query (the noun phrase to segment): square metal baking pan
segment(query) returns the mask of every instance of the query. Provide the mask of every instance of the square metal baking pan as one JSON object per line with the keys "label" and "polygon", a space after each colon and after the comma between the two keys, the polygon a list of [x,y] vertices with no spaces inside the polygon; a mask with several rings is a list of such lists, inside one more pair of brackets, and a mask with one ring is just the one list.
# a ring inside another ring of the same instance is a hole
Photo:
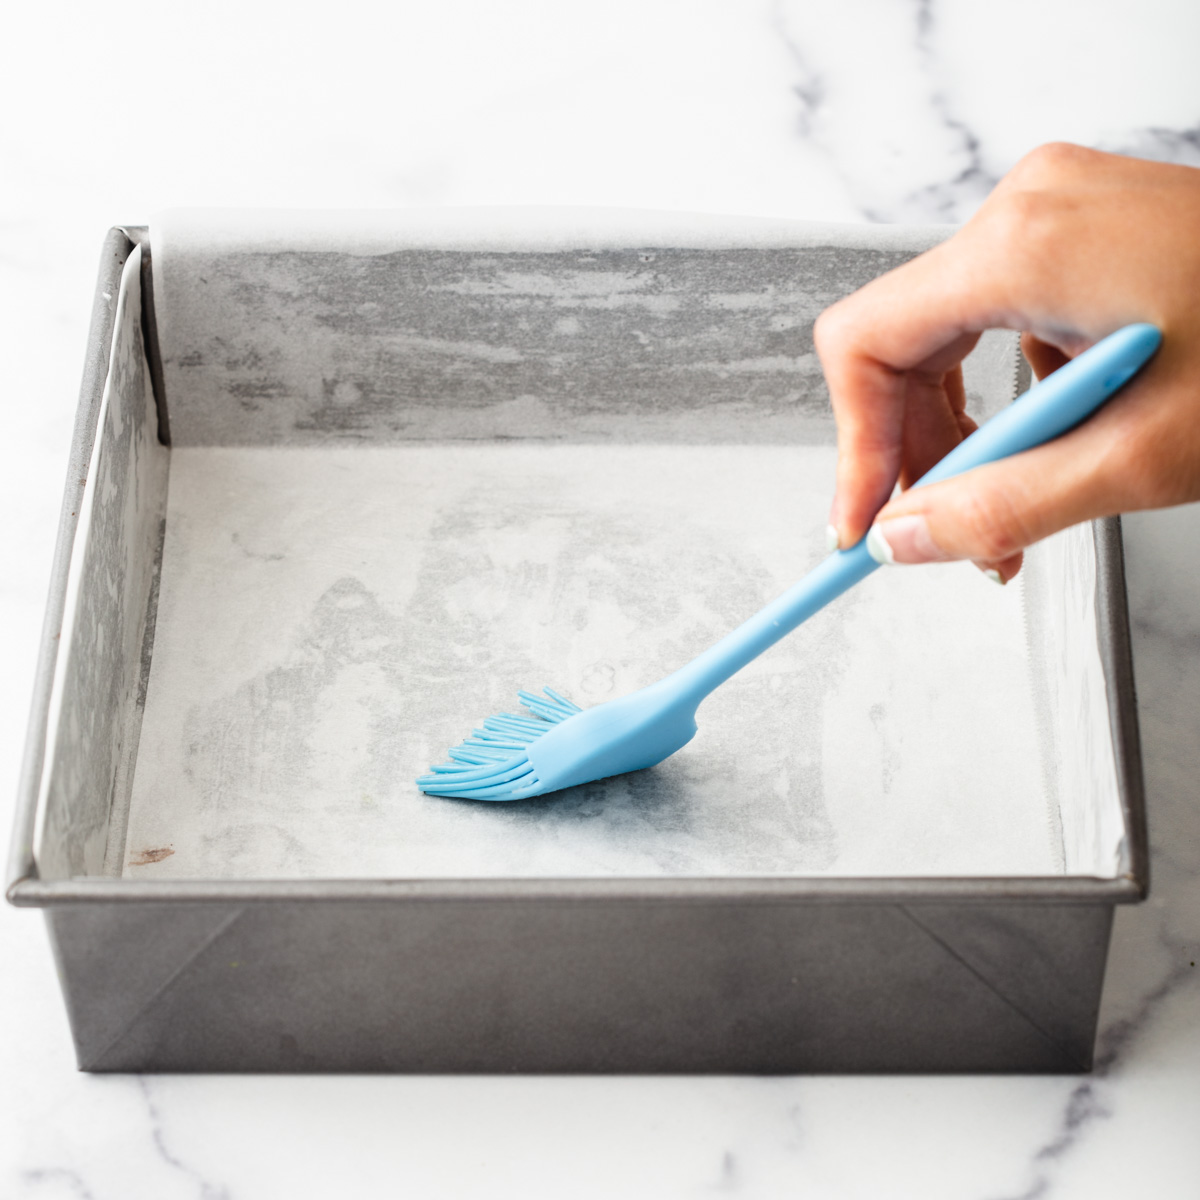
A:
{"label": "square metal baking pan", "polygon": [[[213,276],[153,263],[146,229],[114,228],[104,246],[30,725],[7,890],[11,903],[45,910],[82,1070],[98,1071],[727,1072],[1080,1071],[1089,1069],[1114,906],[1146,896],[1148,857],[1119,521],[1094,523],[1095,620],[1121,838],[1112,872],[1000,876],[842,875],[780,871],[460,875],[403,871],[387,877],[238,876],[235,865],[215,877],[143,876],[131,858],[128,831],[147,691],[153,688],[169,460],[182,445],[434,443],[441,445],[554,444],[561,427],[595,443],[617,408],[647,442],[703,443],[754,418],[758,442],[787,442],[818,424],[819,377],[781,400],[771,383],[795,366],[746,355],[697,381],[682,358],[656,373],[627,358],[640,330],[619,313],[573,358],[538,352],[539,326],[526,323],[506,359],[488,333],[508,312],[491,264],[446,283],[445,262],[478,263],[483,252],[452,228],[401,249],[367,243],[347,255],[298,243],[225,262],[220,287],[260,317],[259,343],[223,352],[211,397],[179,403],[202,354],[177,347],[230,342],[194,326],[204,306],[161,306],[163,285],[202,293]],[[579,272],[606,255],[626,272],[651,263],[668,284],[644,305],[663,322],[665,353],[692,354],[694,329],[671,343],[671,321],[687,324],[672,293],[722,294],[727,313],[804,275],[817,308],[936,241],[941,232],[818,227],[780,249],[770,231],[741,245],[702,232],[692,239],[642,229],[626,240],[539,235],[504,250],[551,295],[556,272]],[[126,497],[120,520],[85,493],[108,384],[136,418],[122,427]],[[416,327],[398,360],[364,352],[363,332],[392,301],[461,325],[453,361]],[[289,345],[305,371],[322,351],[345,360],[348,312],[362,375],[288,384]],[[299,333],[270,304],[296,292],[297,284],[329,304]],[[112,587],[71,583],[103,559]],[[563,399],[557,408],[530,400],[551,376]],[[158,321],[175,320],[176,350],[162,354]],[[788,335],[810,345],[811,313]],[[61,634],[74,647],[69,664],[59,660]],[[120,337],[117,307],[123,295],[127,336]],[[607,314],[612,296],[587,302]]]}

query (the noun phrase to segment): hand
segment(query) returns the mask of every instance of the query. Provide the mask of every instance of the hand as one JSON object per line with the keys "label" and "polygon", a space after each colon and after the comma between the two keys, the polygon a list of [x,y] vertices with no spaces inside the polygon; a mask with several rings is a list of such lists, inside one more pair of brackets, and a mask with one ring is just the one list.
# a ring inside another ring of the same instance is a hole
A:
{"label": "hand", "polygon": [[[897,564],[970,558],[1002,583],[1018,573],[1022,548],[1069,525],[1097,517],[1200,500],[1200,170],[1119,157],[1067,145],[1047,145],[1028,155],[1005,177],[973,218],[948,241],[830,307],[818,319],[813,335],[830,389],[838,430],[837,488],[830,522],[843,549],[858,542],[874,522]],[[897,481],[906,489],[976,427],[966,412],[961,363],[987,328],[1022,330],[1022,348],[1040,378],[1123,325],[1145,321],[1164,332],[1163,346],[1139,376],[1090,420],[1052,443],[889,500]]]}

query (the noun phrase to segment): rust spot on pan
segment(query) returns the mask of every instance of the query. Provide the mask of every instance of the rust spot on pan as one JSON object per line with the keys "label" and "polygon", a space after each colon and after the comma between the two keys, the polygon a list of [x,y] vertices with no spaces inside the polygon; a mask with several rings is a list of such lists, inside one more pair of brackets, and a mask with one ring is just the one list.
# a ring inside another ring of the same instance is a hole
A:
{"label": "rust spot on pan", "polygon": [[130,865],[137,866],[148,865],[159,862],[175,853],[172,847],[168,847],[141,850],[133,854],[130,859]]}

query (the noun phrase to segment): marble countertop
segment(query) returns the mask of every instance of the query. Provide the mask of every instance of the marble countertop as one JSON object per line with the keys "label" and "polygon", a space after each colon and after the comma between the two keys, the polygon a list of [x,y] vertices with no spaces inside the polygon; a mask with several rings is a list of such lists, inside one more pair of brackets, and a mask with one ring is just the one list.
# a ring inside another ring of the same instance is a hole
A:
{"label": "marble countertop", "polygon": [[[7,17],[0,134],[0,297],[7,387],[0,478],[7,520],[0,524],[0,639],[6,683],[0,703],[0,809],[7,811],[18,765],[95,271],[103,230],[171,205],[368,206],[529,203],[598,204],[842,220],[961,221],[1024,150],[1056,137],[1200,166],[1199,9],[1183,0],[1145,0],[1132,30],[1127,2],[1065,0],[985,5],[933,0],[747,0],[614,0],[584,9],[547,0],[342,3],[332,15],[310,4],[216,2],[191,10],[133,0],[117,16],[102,6],[26,4]],[[45,934],[34,914],[0,907],[0,1196],[14,1200],[219,1200],[328,1195],[450,1197],[776,1197],[1018,1200],[1148,1194],[1159,1200],[1200,1196],[1200,788],[1200,513],[1193,509],[1130,519],[1127,540],[1154,863],[1150,901],[1117,914],[1095,1074],[1076,1078],[369,1078],[91,1077],[77,1074]]]}

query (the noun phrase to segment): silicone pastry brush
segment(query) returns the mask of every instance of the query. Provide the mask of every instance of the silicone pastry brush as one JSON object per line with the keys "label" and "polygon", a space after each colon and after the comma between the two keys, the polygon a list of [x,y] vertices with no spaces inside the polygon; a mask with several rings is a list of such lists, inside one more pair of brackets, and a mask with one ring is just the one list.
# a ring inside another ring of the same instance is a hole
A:
{"label": "silicone pastry brush", "polygon": [[[664,679],[628,695],[585,710],[547,686],[540,695],[521,690],[518,695],[528,712],[488,717],[464,742],[449,751],[449,760],[418,779],[417,786],[431,795],[500,801],[523,799],[658,764],[688,743],[697,732],[696,709],[712,691],[819,610],[878,568],[865,538],[849,550],[834,552],[788,591],[706,651]],[[1085,420],[1142,367],[1161,343],[1159,331],[1149,324],[1125,326],[1059,369],[959,444],[913,486],[928,485],[1049,442]]]}

